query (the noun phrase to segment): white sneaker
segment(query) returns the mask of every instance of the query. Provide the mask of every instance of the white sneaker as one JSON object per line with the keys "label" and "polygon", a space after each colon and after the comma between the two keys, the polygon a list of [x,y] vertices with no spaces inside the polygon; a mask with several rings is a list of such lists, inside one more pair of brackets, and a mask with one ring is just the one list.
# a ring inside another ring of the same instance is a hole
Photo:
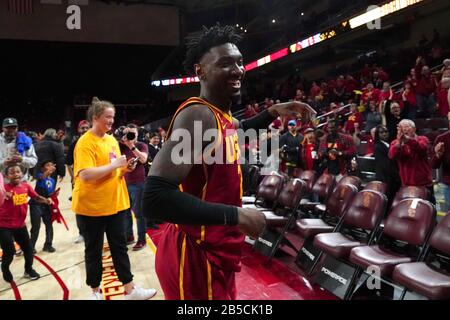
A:
{"label": "white sneaker", "polygon": [[75,240],[74,243],[80,243],[84,241],[84,240],[83,236],[79,235]]}
{"label": "white sneaker", "polygon": [[155,296],[157,292],[155,289],[144,289],[137,286],[136,285],[131,293],[127,294],[124,296],[124,300],[148,300]]}
{"label": "white sneaker", "polygon": [[89,300],[104,300],[103,295],[102,293],[97,291],[98,292],[92,292],[92,294]]}

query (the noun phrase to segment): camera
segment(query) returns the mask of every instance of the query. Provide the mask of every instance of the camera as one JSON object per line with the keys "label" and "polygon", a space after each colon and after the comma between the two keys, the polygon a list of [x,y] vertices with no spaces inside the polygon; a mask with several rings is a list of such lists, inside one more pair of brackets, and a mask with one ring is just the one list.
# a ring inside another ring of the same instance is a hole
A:
{"label": "camera", "polygon": [[134,132],[130,132],[124,133],[125,129],[127,129],[127,127],[125,126],[120,126],[115,132],[115,136],[120,140],[133,140],[136,138],[136,134]]}

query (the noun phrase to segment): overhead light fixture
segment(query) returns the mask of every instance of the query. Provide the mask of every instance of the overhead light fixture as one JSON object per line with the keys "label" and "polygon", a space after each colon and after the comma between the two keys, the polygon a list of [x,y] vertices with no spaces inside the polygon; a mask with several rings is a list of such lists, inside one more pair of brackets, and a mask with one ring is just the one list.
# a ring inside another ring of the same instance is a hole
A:
{"label": "overhead light fixture", "polygon": [[274,19],[273,18],[272,23],[275,23],[277,21]]}
{"label": "overhead light fixture", "polygon": [[304,12],[301,12],[301,16],[304,16]]}
{"label": "overhead light fixture", "polygon": [[244,31],[246,34],[247,30],[247,29],[245,29]]}
{"label": "overhead light fixture", "polygon": [[236,27],[239,27],[239,24],[236,24]]}

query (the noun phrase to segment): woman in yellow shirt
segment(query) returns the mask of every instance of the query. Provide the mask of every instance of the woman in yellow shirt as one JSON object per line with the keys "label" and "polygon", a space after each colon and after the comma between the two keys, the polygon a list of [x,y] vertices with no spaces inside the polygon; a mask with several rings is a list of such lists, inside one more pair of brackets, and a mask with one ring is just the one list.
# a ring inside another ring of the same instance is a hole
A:
{"label": "woman in yellow shirt", "polygon": [[130,207],[129,197],[124,177],[125,173],[134,170],[136,164],[132,159],[127,161],[125,156],[121,155],[118,143],[111,135],[107,134],[112,128],[114,122],[115,108],[111,103],[94,98],[88,112],[88,119],[92,124],[92,128],[79,139],[74,150],[74,171],[75,183],[72,201],[72,209],[76,214],[78,227],[85,240],[85,261],[87,278],[86,282],[93,290],[92,298],[96,300],[103,300],[100,288],[102,276],[102,252],[105,232],[108,241],[116,272],[125,289],[125,300],[148,300],[156,294],[156,289],[143,289],[134,285],[127,249],[125,230],[124,226],[125,220],[124,211]]}

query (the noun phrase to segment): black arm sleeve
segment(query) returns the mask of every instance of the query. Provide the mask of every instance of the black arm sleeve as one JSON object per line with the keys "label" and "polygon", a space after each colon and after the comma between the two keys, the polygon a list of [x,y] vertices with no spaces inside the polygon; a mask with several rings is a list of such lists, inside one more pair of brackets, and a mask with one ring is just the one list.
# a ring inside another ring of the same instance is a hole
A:
{"label": "black arm sleeve", "polygon": [[162,220],[167,222],[191,225],[222,225],[235,226],[238,222],[238,214],[237,207],[226,205],[206,202],[187,193],[182,192],[178,189],[178,185],[164,178],[155,176],[149,176],[146,180],[142,200],[142,207],[144,215],[147,219],[155,219]]}
{"label": "black arm sleeve", "polygon": [[251,129],[259,130],[260,129],[267,129],[267,128],[276,118],[273,117],[268,111],[269,110],[265,110],[253,117],[245,120],[240,121],[240,128],[244,130]]}

